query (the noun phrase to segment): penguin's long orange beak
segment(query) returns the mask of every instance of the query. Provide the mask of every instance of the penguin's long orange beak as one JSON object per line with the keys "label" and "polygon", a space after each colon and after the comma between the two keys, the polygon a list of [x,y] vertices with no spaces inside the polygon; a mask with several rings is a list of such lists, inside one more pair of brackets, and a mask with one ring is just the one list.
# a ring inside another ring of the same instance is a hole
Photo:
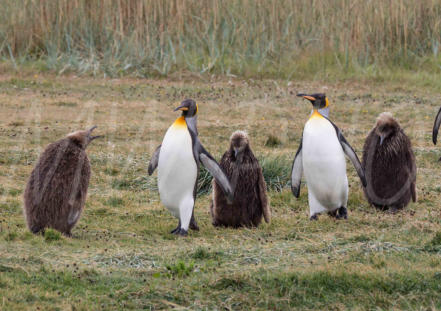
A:
{"label": "penguin's long orange beak", "polygon": [[189,108],[187,106],[181,105],[175,109],[173,110],[175,111],[179,111],[177,110],[184,111],[188,111]]}
{"label": "penguin's long orange beak", "polygon": [[315,101],[317,99],[313,97],[308,95],[303,95],[302,97],[305,99],[312,101]]}

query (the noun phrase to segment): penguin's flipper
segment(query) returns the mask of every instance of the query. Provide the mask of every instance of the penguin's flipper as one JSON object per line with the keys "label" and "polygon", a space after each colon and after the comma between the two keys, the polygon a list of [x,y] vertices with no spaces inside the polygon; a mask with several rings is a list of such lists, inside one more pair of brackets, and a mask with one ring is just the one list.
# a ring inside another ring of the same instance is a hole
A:
{"label": "penguin's flipper", "polygon": [[271,219],[271,212],[266,190],[266,185],[262,172],[262,170],[259,166],[259,174],[258,187],[257,191],[258,191],[262,209],[264,219],[266,223],[270,223]]}
{"label": "penguin's flipper", "polygon": [[434,125],[433,128],[433,132],[432,136],[433,142],[436,146],[437,141],[438,131],[441,124],[441,108],[440,108],[435,119]]}
{"label": "penguin's flipper", "polygon": [[232,202],[234,198],[234,192],[227,177],[218,164],[214,159],[205,149],[200,143],[199,146],[199,158],[204,167],[208,170],[215,179],[226,195],[229,202]]}
{"label": "penguin's flipper", "polygon": [[412,182],[411,185],[411,193],[412,201],[415,203],[417,201],[417,197],[416,186],[415,182]]}
{"label": "penguin's flipper", "polygon": [[354,166],[361,180],[363,187],[367,187],[367,183],[364,171],[357,155],[353,149],[350,145],[346,140],[340,130],[338,128],[338,138],[340,142],[344,152],[349,158]]}
{"label": "penguin's flipper", "polygon": [[151,175],[153,175],[152,174],[158,165],[159,158],[161,146],[160,144],[155,151],[150,161],[148,168],[148,174]]}
{"label": "penguin's flipper", "polygon": [[293,195],[297,198],[298,198],[300,193],[301,179],[303,170],[302,155],[302,140],[297,151],[292,167],[291,184],[291,188]]}

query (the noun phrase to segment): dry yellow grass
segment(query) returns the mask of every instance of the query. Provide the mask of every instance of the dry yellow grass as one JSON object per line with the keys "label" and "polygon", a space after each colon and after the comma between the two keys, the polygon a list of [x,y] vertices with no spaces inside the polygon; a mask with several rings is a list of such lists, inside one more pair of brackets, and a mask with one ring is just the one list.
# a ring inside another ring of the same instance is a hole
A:
{"label": "dry yellow grass", "polygon": [[42,60],[45,65],[41,67],[59,72],[73,71],[118,76],[125,74],[144,76],[165,75],[175,71],[186,70],[198,73],[214,72],[239,74],[257,77],[274,76],[314,76],[318,72],[324,75],[336,68],[348,72],[370,70],[372,66],[381,71],[385,65],[417,70],[422,69],[440,73],[435,61],[439,60],[441,2],[437,0],[358,1],[306,0],[264,0],[194,1],[132,0],[128,1],[114,0],[98,1],[76,0],[45,1],[39,0],[7,0],[0,3],[0,55],[16,63],[38,59]]}

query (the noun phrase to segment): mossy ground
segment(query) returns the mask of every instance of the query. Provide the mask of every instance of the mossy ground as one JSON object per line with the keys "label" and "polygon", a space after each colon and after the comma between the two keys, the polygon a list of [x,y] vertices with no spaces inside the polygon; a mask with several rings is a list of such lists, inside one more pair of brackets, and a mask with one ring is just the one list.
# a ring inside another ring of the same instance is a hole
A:
{"label": "mossy ground", "polygon": [[[429,87],[417,87],[411,83],[375,82],[308,82],[264,81],[186,78],[170,80],[101,79],[26,75],[3,73],[0,80],[0,310],[183,309],[229,310],[272,309],[282,310],[293,309],[398,309],[421,310],[441,309],[441,261],[439,236],[441,229],[441,165],[438,161],[441,149],[431,144],[431,131],[434,117],[440,105],[439,94]],[[208,210],[210,197],[208,193],[198,196],[195,213],[201,230],[181,239],[170,234],[177,222],[160,203],[156,187],[156,177],[147,177],[147,167],[150,156],[177,115],[172,109],[184,98],[194,98],[199,104],[199,134],[204,146],[218,159],[227,148],[229,136],[236,129],[248,131],[255,154],[276,172],[285,173],[297,149],[303,126],[310,112],[310,104],[294,96],[299,92],[325,91],[331,100],[331,117],[360,156],[364,139],[381,111],[390,111],[395,115],[413,142],[418,168],[417,180],[419,201],[396,215],[373,210],[365,200],[355,171],[348,161],[350,189],[348,221],[338,221],[323,214],[316,223],[308,220],[307,188],[302,186],[300,199],[293,198],[288,187],[270,193],[273,217],[271,224],[264,224],[256,229],[220,229],[212,227]],[[74,130],[85,128],[94,124],[99,125],[95,133],[105,135],[104,139],[94,141],[88,150],[92,168],[92,176],[85,210],[71,238],[60,237],[52,232],[47,237],[31,235],[26,228],[22,212],[22,194],[28,176],[39,154],[47,144]],[[271,136],[277,138],[278,144],[265,144]],[[279,168],[275,159],[283,159]]]}

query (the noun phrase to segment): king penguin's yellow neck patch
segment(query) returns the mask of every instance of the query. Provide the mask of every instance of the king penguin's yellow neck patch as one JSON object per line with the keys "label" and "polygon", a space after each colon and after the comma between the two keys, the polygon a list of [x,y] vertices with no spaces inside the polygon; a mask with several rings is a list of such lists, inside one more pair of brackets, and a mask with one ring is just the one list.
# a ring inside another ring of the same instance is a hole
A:
{"label": "king penguin's yellow neck patch", "polygon": [[172,126],[176,128],[186,128],[187,126],[185,119],[185,118],[186,117],[182,116],[178,118],[177,118],[173,124]]}
{"label": "king penguin's yellow neck patch", "polygon": [[312,115],[311,113],[310,119],[315,118],[324,118],[318,111],[317,109],[314,109]]}

